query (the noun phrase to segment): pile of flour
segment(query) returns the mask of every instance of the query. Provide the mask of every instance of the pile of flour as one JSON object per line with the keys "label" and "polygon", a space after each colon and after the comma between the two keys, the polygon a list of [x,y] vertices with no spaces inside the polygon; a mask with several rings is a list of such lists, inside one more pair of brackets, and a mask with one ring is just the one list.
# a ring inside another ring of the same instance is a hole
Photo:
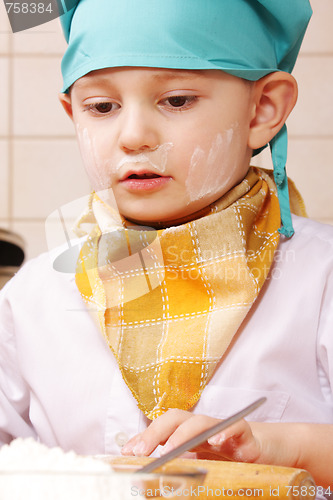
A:
{"label": "pile of flour", "polygon": [[50,448],[31,439],[23,439],[19,438],[4,446],[0,450],[0,500],[122,500],[130,498],[130,487],[124,483],[124,478],[119,474],[114,473],[108,464],[100,460],[89,457],[82,457],[73,452],[65,452],[60,448]]}

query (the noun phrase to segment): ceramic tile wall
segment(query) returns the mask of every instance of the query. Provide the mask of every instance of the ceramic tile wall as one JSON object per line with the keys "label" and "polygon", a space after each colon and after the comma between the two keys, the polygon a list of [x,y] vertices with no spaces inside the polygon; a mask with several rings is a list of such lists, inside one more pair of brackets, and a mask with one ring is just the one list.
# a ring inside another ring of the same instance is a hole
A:
{"label": "ceramic tile wall", "polygon": [[[12,34],[4,7],[4,3],[0,1],[0,93],[1,97],[0,120],[0,227],[10,228],[20,233],[26,239],[28,259],[47,249],[44,225],[46,217],[59,206],[87,193],[89,186],[83,170],[71,123],[58,103],[57,94],[61,86],[60,63],[65,46],[58,20],[54,21],[24,32]],[[316,219],[333,224],[333,204],[332,200],[333,170],[333,36],[330,22],[333,18],[333,0],[312,0],[314,15],[303,45],[302,51],[294,73],[299,82],[299,100],[294,112],[288,121],[290,140],[288,173],[295,180],[305,199],[309,215]],[[268,153],[264,152],[259,159],[259,164],[270,167],[271,163]]]}
{"label": "ceramic tile wall", "polygon": [[[287,122],[289,134],[288,174],[296,183],[304,198],[309,216],[323,222],[333,224],[333,201],[332,197],[333,175],[333,33],[331,27],[331,21],[333,17],[333,0],[310,0],[314,13],[304,40],[300,55],[297,62],[293,73],[298,82],[299,92],[298,102]],[[261,165],[271,164],[269,156],[265,150],[260,161]]]}
{"label": "ceramic tile wall", "polygon": [[72,124],[63,111],[58,99],[58,93],[61,87],[60,61],[66,46],[62,36],[60,25],[58,20],[13,35],[4,8],[4,3],[0,1],[0,94],[2,98],[0,113],[0,227],[12,229],[25,238],[27,259],[33,257],[47,249],[45,234],[45,218],[60,206],[88,193],[89,187],[81,162]]}

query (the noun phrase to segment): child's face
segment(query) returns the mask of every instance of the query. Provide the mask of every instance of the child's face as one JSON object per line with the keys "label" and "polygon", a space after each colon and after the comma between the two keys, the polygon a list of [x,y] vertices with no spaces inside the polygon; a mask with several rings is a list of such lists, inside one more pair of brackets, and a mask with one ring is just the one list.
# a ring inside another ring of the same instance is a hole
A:
{"label": "child's face", "polygon": [[190,215],[216,200],[245,177],[252,152],[248,145],[248,138],[253,106],[251,86],[247,82],[219,71],[189,71],[165,69],[133,68],[97,70],[77,81],[72,88],[70,99],[80,147],[88,175],[95,191],[112,188],[120,213],[127,218],[140,222],[169,221]]}

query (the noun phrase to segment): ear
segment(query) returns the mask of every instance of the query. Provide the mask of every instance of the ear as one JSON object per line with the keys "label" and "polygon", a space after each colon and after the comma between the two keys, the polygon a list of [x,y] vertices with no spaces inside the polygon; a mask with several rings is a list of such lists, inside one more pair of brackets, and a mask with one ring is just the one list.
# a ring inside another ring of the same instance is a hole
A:
{"label": "ear", "polygon": [[281,72],[275,72],[266,76],[255,82],[253,90],[253,107],[248,140],[248,146],[252,149],[259,149],[269,142],[279,132],[296,103],[298,93],[296,80],[289,73]]}
{"label": "ear", "polygon": [[61,103],[68,116],[73,120],[73,113],[70,95],[65,93],[60,93],[59,96],[58,96]]}

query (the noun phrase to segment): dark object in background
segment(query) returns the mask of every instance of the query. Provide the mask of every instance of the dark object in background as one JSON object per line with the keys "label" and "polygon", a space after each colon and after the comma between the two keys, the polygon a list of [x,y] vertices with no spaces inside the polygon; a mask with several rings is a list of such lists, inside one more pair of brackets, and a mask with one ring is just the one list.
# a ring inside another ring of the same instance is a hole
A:
{"label": "dark object in background", "polygon": [[7,281],[16,273],[22,264],[25,256],[24,251],[24,240],[18,235],[10,231],[6,230],[0,228],[0,289],[4,286]]}

